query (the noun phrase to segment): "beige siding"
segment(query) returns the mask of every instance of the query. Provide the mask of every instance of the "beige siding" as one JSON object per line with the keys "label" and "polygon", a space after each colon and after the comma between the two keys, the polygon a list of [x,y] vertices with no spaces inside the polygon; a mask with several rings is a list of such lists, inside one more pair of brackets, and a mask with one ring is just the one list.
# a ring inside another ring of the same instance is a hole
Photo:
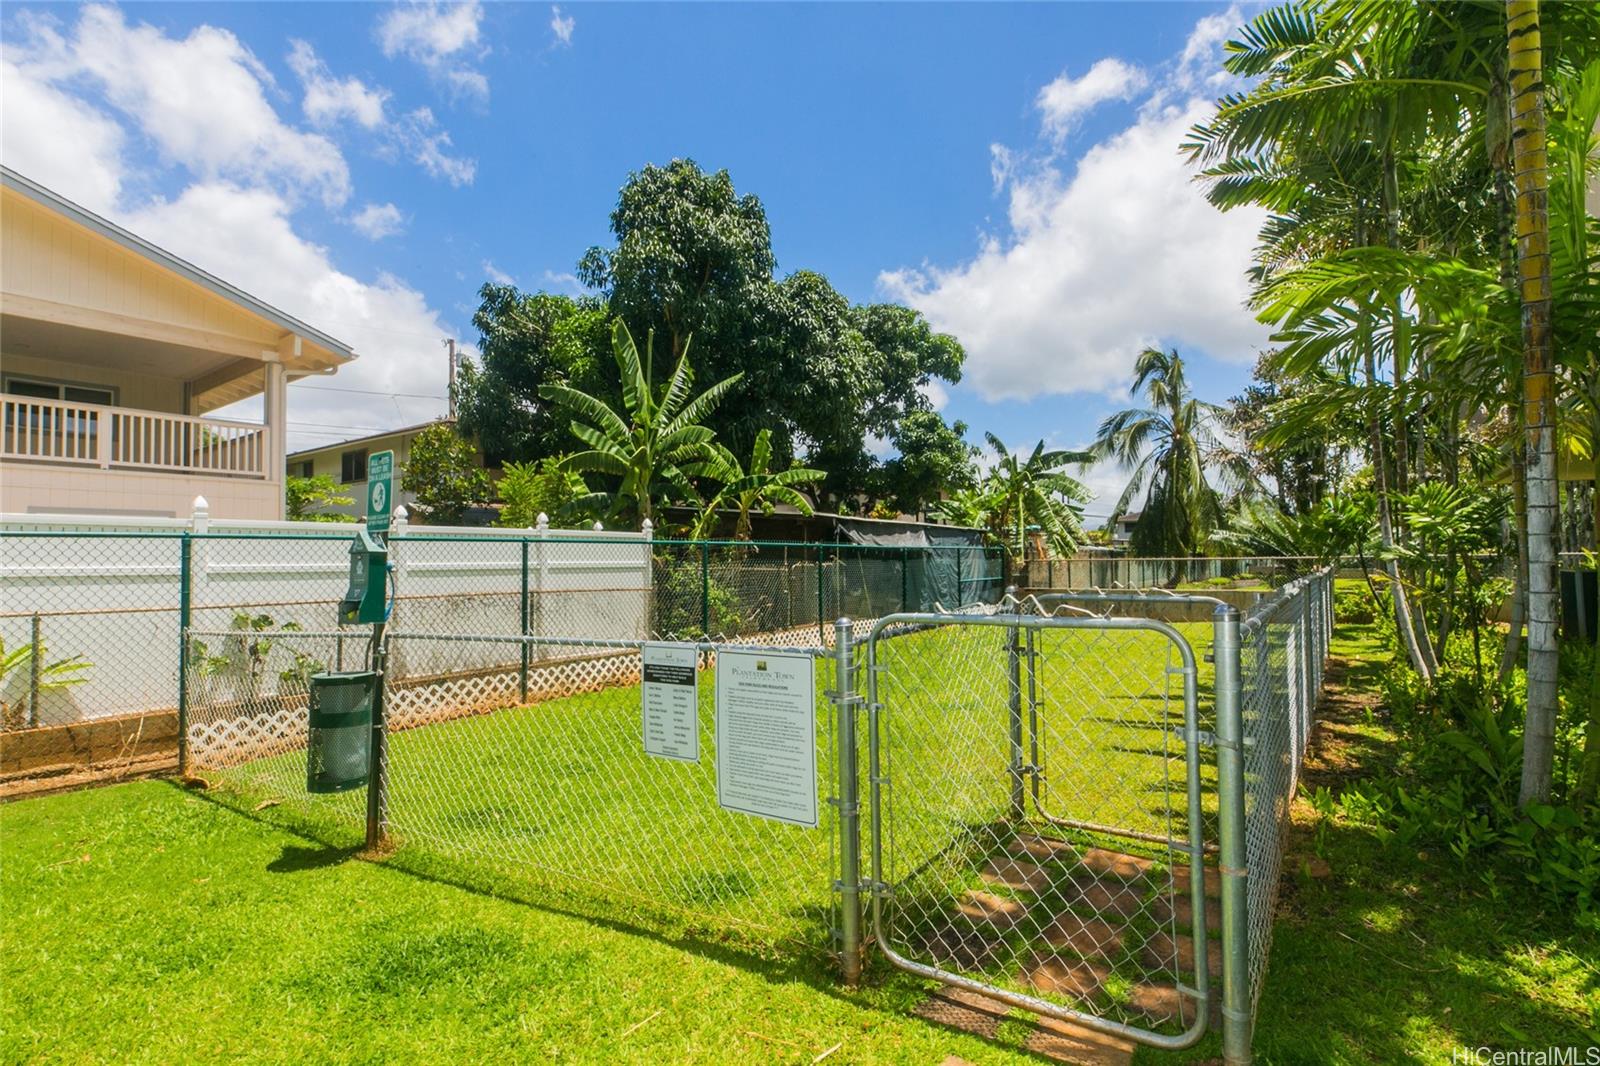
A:
{"label": "beige siding", "polygon": [[260,343],[264,349],[275,349],[281,330],[242,308],[160,268],[147,259],[77,225],[22,196],[7,190],[0,213],[0,290],[23,297],[218,333]]}
{"label": "beige siding", "polygon": [[189,517],[195,496],[206,497],[212,517],[238,519],[276,519],[281,513],[281,482],[187,474],[98,469],[38,463],[10,462],[0,464],[0,514],[102,514],[136,516]]}
{"label": "beige siding", "polygon": [[117,393],[116,406],[183,415],[183,384],[175,378],[124,372],[113,369],[5,353],[0,349],[0,375],[112,387]]}

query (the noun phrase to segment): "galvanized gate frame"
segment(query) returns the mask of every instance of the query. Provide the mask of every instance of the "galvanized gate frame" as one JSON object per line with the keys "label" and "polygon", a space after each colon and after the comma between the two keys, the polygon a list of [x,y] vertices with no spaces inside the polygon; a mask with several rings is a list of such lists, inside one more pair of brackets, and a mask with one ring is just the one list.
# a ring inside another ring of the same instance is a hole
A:
{"label": "galvanized gate frame", "polygon": [[[900,613],[879,618],[867,635],[867,705],[871,921],[874,942],[887,961],[905,971],[1048,1017],[1159,1048],[1180,1049],[1194,1045],[1206,1032],[1211,998],[1208,969],[1202,956],[1196,971],[1192,998],[1197,1008],[1195,1021],[1182,1034],[1162,1034],[1073,1009],[1039,997],[998,987],[946,969],[908,959],[889,946],[886,936],[883,901],[895,888],[883,880],[885,842],[882,830],[883,786],[886,782],[881,766],[883,704],[878,693],[879,642],[892,627],[921,629],[943,626],[982,626],[1008,629],[1009,661],[1014,668],[1021,653],[1016,635],[1027,631],[1030,641],[1041,630],[1095,630],[1146,631],[1162,635],[1178,650],[1182,660],[1188,842],[1161,841],[1188,855],[1192,869],[1198,869],[1203,855],[1196,665],[1193,650],[1181,633],[1166,622],[1144,618],[1048,617],[1010,613],[987,615]],[[1023,761],[1023,724],[1019,673],[1012,669],[1009,687],[1011,807],[1013,815],[1023,815],[1024,779],[1030,769]],[[1205,943],[1204,878],[1190,876],[1190,891],[1196,943]],[[844,946],[848,973],[854,948],[847,934]],[[854,760],[847,761],[841,748],[841,776]]]}

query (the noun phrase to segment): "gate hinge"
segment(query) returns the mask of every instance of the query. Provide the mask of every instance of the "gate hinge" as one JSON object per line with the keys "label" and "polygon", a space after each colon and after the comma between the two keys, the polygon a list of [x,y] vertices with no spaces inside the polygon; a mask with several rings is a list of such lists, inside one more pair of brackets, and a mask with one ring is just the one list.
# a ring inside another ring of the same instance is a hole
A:
{"label": "gate hinge", "polygon": [[[1213,732],[1200,729],[1193,730],[1197,744],[1202,747],[1213,748],[1217,747],[1217,739]],[[1187,727],[1175,727],[1170,731],[1174,738],[1186,744],[1191,732]]]}

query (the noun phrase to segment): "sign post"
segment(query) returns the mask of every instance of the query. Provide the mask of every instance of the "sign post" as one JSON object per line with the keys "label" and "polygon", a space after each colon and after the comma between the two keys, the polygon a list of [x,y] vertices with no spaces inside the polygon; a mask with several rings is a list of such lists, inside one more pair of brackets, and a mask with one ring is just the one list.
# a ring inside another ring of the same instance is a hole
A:
{"label": "sign post", "polygon": [[368,461],[366,524],[368,531],[375,534],[386,534],[390,526],[393,500],[392,483],[394,452],[387,450],[370,454]]}

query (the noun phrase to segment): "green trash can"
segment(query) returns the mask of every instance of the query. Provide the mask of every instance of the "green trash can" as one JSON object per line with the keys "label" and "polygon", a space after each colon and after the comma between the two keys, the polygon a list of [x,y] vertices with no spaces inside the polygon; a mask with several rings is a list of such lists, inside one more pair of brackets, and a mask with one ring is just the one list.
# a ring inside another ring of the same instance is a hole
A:
{"label": "green trash can", "polygon": [[313,674],[309,680],[309,727],[307,773],[307,790],[312,793],[335,793],[363,787],[368,781],[372,722],[378,679],[376,671],[330,672]]}

